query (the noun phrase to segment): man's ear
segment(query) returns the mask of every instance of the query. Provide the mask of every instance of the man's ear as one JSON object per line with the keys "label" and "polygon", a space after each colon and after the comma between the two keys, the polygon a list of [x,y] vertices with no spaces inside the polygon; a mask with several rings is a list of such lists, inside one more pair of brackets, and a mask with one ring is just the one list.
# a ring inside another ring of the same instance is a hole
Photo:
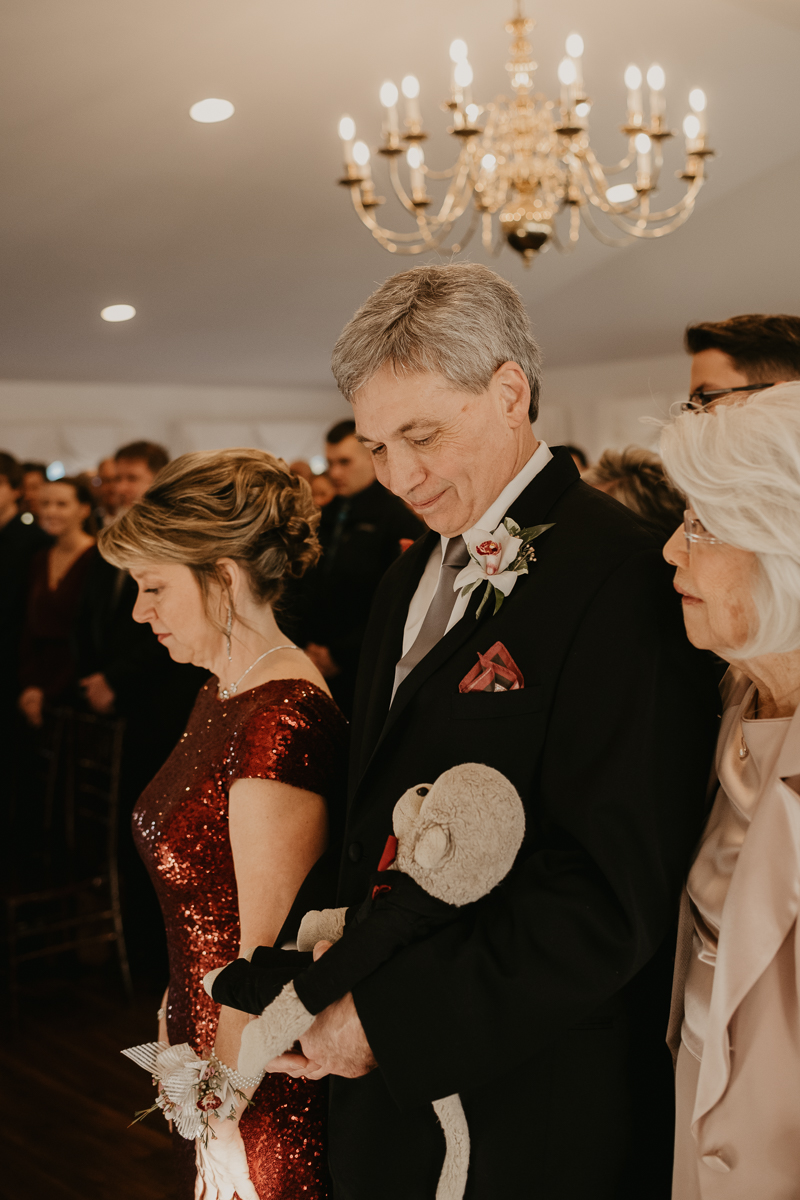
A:
{"label": "man's ear", "polygon": [[517,362],[509,361],[498,367],[491,382],[500,389],[500,394],[509,426],[513,428],[529,423],[530,387],[527,377]]}
{"label": "man's ear", "polygon": [[446,856],[450,846],[450,839],[449,834],[442,826],[434,825],[426,829],[420,836],[415,845],[413,856],[416,862],[425,869],[432,869],[438,866]]}

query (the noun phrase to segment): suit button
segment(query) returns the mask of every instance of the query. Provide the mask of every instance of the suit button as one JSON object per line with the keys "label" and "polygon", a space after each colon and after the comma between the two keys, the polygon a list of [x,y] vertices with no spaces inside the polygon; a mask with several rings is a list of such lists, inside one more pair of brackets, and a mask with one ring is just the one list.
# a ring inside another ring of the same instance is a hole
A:
{"label": "suit button", "polygon": [[353,863],[357,863],[361,860],[362,854],[362,847],[360,843],[354,841],[348,848],[348,858]]}

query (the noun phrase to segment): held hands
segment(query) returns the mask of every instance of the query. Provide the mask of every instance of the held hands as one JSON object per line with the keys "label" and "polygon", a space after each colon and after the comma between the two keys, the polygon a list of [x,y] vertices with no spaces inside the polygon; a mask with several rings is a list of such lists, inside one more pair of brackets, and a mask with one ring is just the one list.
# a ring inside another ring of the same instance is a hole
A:
{"label": "held hands", "polygon": [[195,1200],[259,1200],[258,1195],[250,1178],[245,1149],[237,1121],[227,1120],[212,1120],[209,1124],[215,1136],[209,1136],[205,1147],[201,1139],[196,1140],[196,1157],[197,1173],[195,1185]]}
{"label": "held hands", "polygon": [[[367,1074],[377,1066],[356,1010],[352,994],[348,994],[322,1011],[301,1039],[301,1047],[309,1065],[303,1073],[308,1079],[319,1079],[331,1073],[347,1078],[356,1078]],[[331,942],[321,941],[313,948],[315,961],[331,946]]]}

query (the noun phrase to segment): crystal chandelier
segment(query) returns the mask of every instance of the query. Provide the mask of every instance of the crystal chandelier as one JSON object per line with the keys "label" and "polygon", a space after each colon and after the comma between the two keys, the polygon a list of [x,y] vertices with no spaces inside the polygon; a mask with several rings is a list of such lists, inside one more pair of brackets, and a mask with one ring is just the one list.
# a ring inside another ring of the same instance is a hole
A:
{"label": "crystal chandelier", "polygon": [[[535,64],[527,35],[535,24],[522,13],[522,0],[517,0],[515,14],[505,27],[512,37],[508,71],[514,98],[499,97],[484,105],[472,102],[473,74],[466,45],[460,38],[451,43],[451,97],[441,106],[452,115],[449,131],[460,147],[456,161],[448,170],[434,171],[426,163],[422,145],[428,136],[422,125],[418,80],[409,74],[401,82],[405,116],[401,127],[398,109],[400,94],[394,83],[386,82],[379,91],[384,112],[383,139],[376,152],[385,158],[391,183],[399,202],[413,219],[414,228],[396,233],[379,224],[376,213],[385,200],[375,193],[367,144],[356,140],[355,122],[345,115],[338,129],[344,147],[345,174],[340,183],[349,188],[356,213],[378,242],[391,253],[416,254],[439,249],[452,255],[463,249],[480,225],[484,247],[498,254],[506,241],[528,264],[551,245],[566,253],[576,248],[582,222],[604,245],[623,246],[638,238],[661,238],[688,220],[704,178],[704,160],[714,152],[706,147],[705,94],[698,88],[689,93],[690,111],[683,123],[686,163],[675,175],[685,183],[682,199],[660,211],[652,203],[662,171],[664,142],[675,135],[667,125],[664,96],[665,73],[656,63],[647,71],[648,113],[644,112],[642,72],[633,64],[626,69],[627,117],[621,131],[627,141],[627,154],[614,165],[601,165],[590,146],[588,126],[592,103],[584,88],[582,71],[583,39],[573,32],[566,40],[566,55],[559,65],[560,99],[557,103],[534,91]],[[447,180],[446,191],[436,214],[427,184]],[[458,241],[448,242],[463,216],[463,230]],[[610,182],[627,172],[634,176],[631,182]],[[401,161],[404,157],[408,184],[401,177]]]}

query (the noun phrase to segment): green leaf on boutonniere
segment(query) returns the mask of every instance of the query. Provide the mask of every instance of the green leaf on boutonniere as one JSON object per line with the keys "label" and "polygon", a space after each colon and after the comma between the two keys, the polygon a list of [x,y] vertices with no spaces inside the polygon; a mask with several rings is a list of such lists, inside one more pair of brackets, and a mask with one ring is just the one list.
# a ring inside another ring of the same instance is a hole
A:
{"label": "green leaf on boutonniere", "polygon": [[[487,580],[485,591],[475,615],[477,621],[490,597],[492,591],[498,589],[494,589],[491,583]],[[502,596],[502,592],[498,594]],[[495,607],[495,612],[498,610]]]}
{"label": "green leaf on boutonniere", "polygon": [[465,597],[477,586],[480,580],[476,580],[462,588],[460,594]]}
{"label": "green leaf on boutonniere", "polygon": [[505,597],[504,593],[498,589],[494,589],[495,591],[495,603],[494,610],[492,615],[496,615],[504,601]]}

